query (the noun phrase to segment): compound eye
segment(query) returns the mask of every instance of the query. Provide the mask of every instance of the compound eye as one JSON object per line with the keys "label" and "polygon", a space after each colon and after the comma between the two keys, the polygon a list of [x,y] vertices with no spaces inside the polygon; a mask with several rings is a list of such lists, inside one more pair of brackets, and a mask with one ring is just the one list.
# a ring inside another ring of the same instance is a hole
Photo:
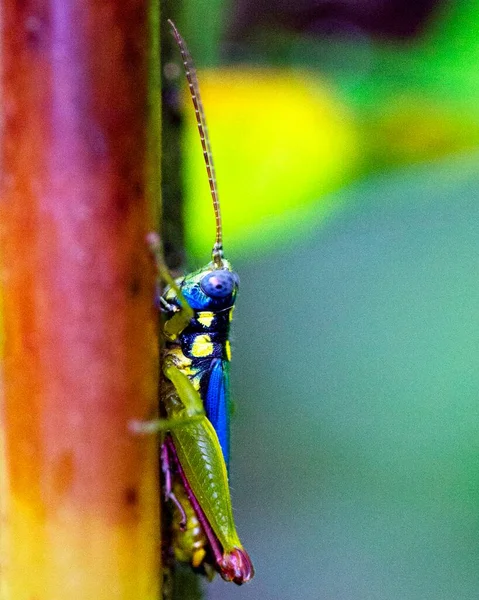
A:
{"label": "compound eye", "polygon": [[229,295],[233,292],[236,281],[234,275],[230,271],[224,270],[215,270],[203,277],[200,283],[202,290],[209,296],[213,298],[223,298]]}

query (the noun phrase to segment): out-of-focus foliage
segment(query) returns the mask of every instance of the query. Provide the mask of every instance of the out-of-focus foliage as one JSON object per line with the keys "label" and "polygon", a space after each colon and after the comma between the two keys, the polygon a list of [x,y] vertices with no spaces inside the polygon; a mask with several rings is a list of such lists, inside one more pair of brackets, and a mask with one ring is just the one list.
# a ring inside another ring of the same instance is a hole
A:
{"label": "out-of-focus foliage", "polygon": [[[358,138],[354,131],[351,117],[339,99],[335,99],[332,90],[309,76],[300,73],[253,70],[223,70],[202,73],[201,80],[204,104],[213,109],[210,127],[216,168],[218,173],[224,223],[225,243],[230,250],[235,246],[274,244],[278,231],[301,226],[304,221],[304,209],[313,203],[328,204],[322,199],[325,193],[350,180],[356,167]],[[214,224],[206,172],[193,114],[189,110],[190,118],[185,147],[188,159],[188,179],[187,214],[195,217],[188,220],[187,235],[188,247],[198,256],[207,256],[214,237]]]}
{"label": "out-of-focus foliage", "polygon": [[209,600],[477,600],[479,585],[479,372],[477,365],[479,330],[479,281],[477,276],[479,249],[479,153],[369,178],[336,193],[344,210],[309,238],[296,241],[295,247],[236,262],[242,280],[234,331],[232,390],[238,406],[232,429],[232,489],[238,527],[256,565],[256,579],[247,587],[234,591],[218,582],[208,594]]}
{"label": "out-of-focus foliage", "polygon": [[[477,15],[474,3],[463,0],[437,12],[422,34],[406,44],[376,39],[356,31],[351,36],[307,36],[270,29],[251,42],[263,49],[263,63],[274,64],[274,69],[233,67],[200,72],[200,83],[209,122],[223,208],[228,248],[241,253],[256,252],[259,245],[272,247],[317,226],[334,208],[328,193],[370,173],[434,159],[477,147],[479,143],[479,69],[479,37],[473,34]],[[185,147],[187,156],[187,241],[190,252],[198,258],[203,257],[211,245],[213,225],[204,170],[193,121],[190,117]],[[218,62],[217,45],[205,39],[205,29],[201,27],[191,32],[201,59],[201,48],[209,63]],[[215,19],[206,29],[216,40],[222,33]],[[207,10],[208,3],[204,2],[194,10]],[[190,106],[185,104],[187,114],[192,115]]]}
{"label": "out-of-focus foliage", "polygon": [[[276,16],[241,31],[242,61],[262,66],[257,74],[269,73],[272,90],[257,86],[251,69],[230,66],[217,71],[222,27],[185,19],[187,36],[199,65],[209,67],[205,78],[200,70],[225,214],[225,247],[242,280],[233,330],[232,394],[237,406],[233,427],[231,483],[238,528],[256,564],[256,577],[250,586],[234,590],[218,582],[208,588],[208,598],[262,600],[477,600],[479,586],[478,519],[479,494],[478,317],[479,195],[478,191],[479,99],[479,8],[475,0],[444,0],[408,39],[387,38],[358,27],[347,37],[305,27]],[[198,261],[205,261],[212,243],[213,225],[198,142],[193,129],[188,131],[188,236]],[[278,0],[274,5],[284,13],[307,4],[373,8],[388,1]],[[213,3],[226,32],[238,6],[273,6],[272,0],[240,0],[228,3]],[[230,97],[236,76],[252,73],[242,84],[240,103]],[[276,148],[277,143],[295,156],[287,171]],[[209,3],[189,0],[198,15]],[[309,91],[307,95],[297,94],[297,81]],[[307,101],[307,122],[298,116]],[[413,10],[413,2],[390,2]],[[288,140],[279,135],[285,122]],[[324,159],[330,142],[335,151]],[[229,58],[237,51],[225,48]]]}

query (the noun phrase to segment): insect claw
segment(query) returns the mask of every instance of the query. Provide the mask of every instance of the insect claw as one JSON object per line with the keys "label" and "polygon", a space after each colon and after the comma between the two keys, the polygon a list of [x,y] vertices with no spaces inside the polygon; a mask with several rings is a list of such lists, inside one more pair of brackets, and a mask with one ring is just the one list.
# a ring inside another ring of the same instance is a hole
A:
{"label": "insect claw", "polygon": [[147,433],[145,429],[145,422],[136,419],[134,420],[129,421],[128,425],[128,429],[132,434],[137,435],[143,435]]}
{"label": "insect claw", "polygon": [[173,502],[180,514],[179,530],[186,531],[187,527],[187,516],[184,508],[174,493],[170,491],[168,494],[168,498]]}
{"label": "insect claw", "polygon": [[157,251],[161,249],[161,239],[158,233],[152,231],[147,234],[145,239],[148,245],[152,252],[153,252]]}
{"label": "insect claw", "polygon": [[137,435],[149,435],[156,434],[161,431],[167,431],[170,426],[166,421],[159,419],[155,419],[147,421],[137,420],[139,419],[134,419],[129,421],[128,425],[128,429],[132,434]]}

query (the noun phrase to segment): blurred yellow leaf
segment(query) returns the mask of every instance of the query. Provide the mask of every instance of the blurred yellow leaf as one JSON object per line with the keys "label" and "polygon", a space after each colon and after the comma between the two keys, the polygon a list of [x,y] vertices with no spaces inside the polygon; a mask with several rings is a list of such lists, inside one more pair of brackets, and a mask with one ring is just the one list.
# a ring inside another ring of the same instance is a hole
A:
{"label": "blurred yellow leaf", "polygon": [[[224,69],[199,73],[202,96],[208,120],[222,206],[226,249],[249,250],[263,245],[277,244],[279,235],[284,236],[285,228],[292,230],[304,221],[304,209],[321,200],[325,193],[336,188],[350,178],[357,166],[358,144],[352,120],[345,107],[326,84],[307,73],[261,70]],[[185,151],[187,159],[186,204],[187,243],[192,254],[204,261],[209,254],[214,238],[214,222],[207,178],[193,112],[189,105],[185,111],[189,118]]]}

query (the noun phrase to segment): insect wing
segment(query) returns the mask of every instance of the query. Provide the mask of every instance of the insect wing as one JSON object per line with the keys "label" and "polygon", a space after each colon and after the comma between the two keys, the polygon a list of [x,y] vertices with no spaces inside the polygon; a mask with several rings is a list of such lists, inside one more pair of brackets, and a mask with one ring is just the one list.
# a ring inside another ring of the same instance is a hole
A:
{"label": "insect wing", "polygon": [[186,482],[194,494],[211,527],[224,549],[228,549],[237,546],[242,547],[236,532],[232,511],[226,468],[219,445],[217,436],[210,422],[206,419],[170,431],[175,451],[182,469],[186,478]]}
{"label": "insect wing", "polygon": [[230,417],[229,394],[229,365],[226,361],[219,359],[215,359],[211,365],[207,391],[204,397],[204,406],[207,417],[213,426],[217,434],[226,464],[229,465],[230,443]]}
{"label": "insect wing", "polygon": [[[189,444],[187,430],[171,432],[172,437],[166,439],[169,449],[169,453],[183,482],[185,492],[208,540],[214,559],[213,563],[223,579],[240,585],[249,581],[254,575],[254,568],[237,535],[232,514],[225,465],[215,431],[207,419],[196,425],[200,443],[196,447]],[[197,555],[200,561],[194,563],[194,548],[188,547],[186,555],[192,558],[192,566],[203,568],[206,575],[212,577],[207,563],[202,561],[206,556]],[[201,470],[192,473],[192,464],[198,464],[198,451],[204,456],[206,470],[202,475]],[[200,546],[204,548],[204,540],[199,540]],[[214,503],[210,504],[209,497],[214,498]],[[190,512],[188,507],[186,514]]]}

